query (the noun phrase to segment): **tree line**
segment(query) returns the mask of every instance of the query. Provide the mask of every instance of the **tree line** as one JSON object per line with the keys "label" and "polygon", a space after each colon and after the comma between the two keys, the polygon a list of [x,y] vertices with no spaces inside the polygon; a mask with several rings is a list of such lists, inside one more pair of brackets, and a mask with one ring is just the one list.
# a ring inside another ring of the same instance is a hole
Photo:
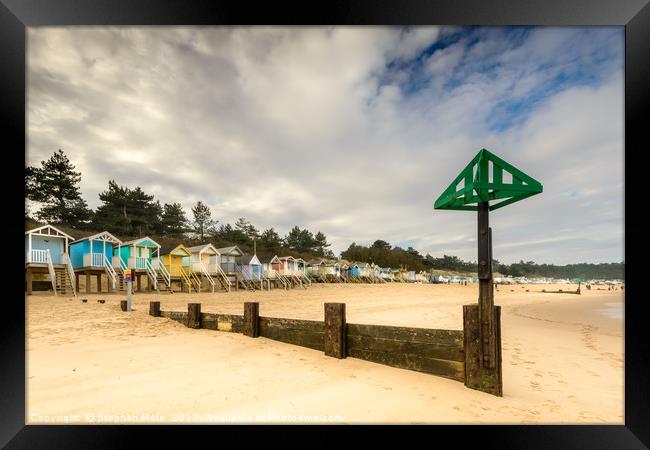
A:
{"label": "tree line", "polygon": [[[374,263],[382,267],[404,268],[408,270],[421,271],[439,270],[466,273],[476,273],[478,268],[477,261],[465,261],[456,256],[443,255],[442,257],[434,257],[429,254],[423,256],[411,246],[405,250],[397,246],[393,247],[387,242],[383,240],[376,240],[371,246],[364,246],[353,243],[346,250],[341,253],[341,257],[350,261],[357,261]],[[494,259],[492,263],[493,271],[504,276],[527,277],[562,278],[573,279],[577,278],[592,279],[624,279],[624,263],[602,263],[598,264],[582,263],[565,265],[537,264],[533,261],[504,264]]]}
{"label": "tree line", "polygon": [[[127,239],[150,236],[163,244],[172,245],[183,241],[191,245],[210,242],[218,247],[237,245],[245,252],[257,251],[261,255],[282,252],[302,257],[334,257],[325,234],[320,231],[314,233],[307,229],[294,226],[285,236],[281,236],[273,227],[261,231],[244,218],[239,218],[233,225],[213,219],[210,208],[199,200],[191,209],[192,217],[188,218],[182,205],[176,202],[163,204],[138,186],[131,188],[119,185],[115,180],[109,180],[107,189],[99,194],[100,205],[94,210],[89,208],[80,191],[81,173],[77,171],[63,151],[59,149],[48,160],[42,161],[40,167],[27,167],[25,173],[25,199],[43,204],[34,215],[39,221],[68,227],[74,230],[95,231],[104,230]],[[28,213],[26,219],[31,220]]]}

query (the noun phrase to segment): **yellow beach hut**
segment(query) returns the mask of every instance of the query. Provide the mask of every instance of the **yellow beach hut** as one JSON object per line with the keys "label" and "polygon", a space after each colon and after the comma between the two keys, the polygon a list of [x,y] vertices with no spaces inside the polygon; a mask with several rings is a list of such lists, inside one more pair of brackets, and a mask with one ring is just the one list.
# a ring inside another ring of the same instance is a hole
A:
{"label": "yellow beach hut", "polygon": [[159,256],[152,259],[154,266],[162,265],[169,275],[171,283],[179,283],[182,291],[186,285],[189,292],[200,292],[201,288],[201,280],[196,272],[192,271],[190,260],[192,252],[182,244],[172,247],[164,247],[160,248]]}

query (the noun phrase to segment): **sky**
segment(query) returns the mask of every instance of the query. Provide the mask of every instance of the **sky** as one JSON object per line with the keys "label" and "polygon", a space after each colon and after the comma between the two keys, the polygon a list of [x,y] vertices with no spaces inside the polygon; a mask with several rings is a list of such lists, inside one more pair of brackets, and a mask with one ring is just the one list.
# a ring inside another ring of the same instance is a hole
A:
{"label": "sky", "polygon": [[476,212],[433,210],[434,201],[480,149],[484,147],[542,183],[545,192],[490,213],[494,258],[504,263],[527,261],[557,264],[623,262],[624,27],[369,27],[28,27],[26,165],[37,165],[61,147],[82,174],[81,192],[91,208],[95,208],[110,179],[128,187],[140,186],[163,203],[181,202],[190,217],[190,207],[201,199],[220,223],[232,223],[242,216],[262,230],[271,226],[285,235],[294,225],[325,233],[336,255],[352,242],[366,246],[378,239],[440,258],[445,254],[476,261]]}

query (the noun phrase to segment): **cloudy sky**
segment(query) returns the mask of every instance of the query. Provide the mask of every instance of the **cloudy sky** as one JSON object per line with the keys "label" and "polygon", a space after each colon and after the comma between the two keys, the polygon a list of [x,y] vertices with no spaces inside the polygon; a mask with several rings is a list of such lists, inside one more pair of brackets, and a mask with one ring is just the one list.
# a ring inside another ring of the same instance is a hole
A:
{"label": "cloudy sky", "polygon": [[70,27],[28,29],[28,165],[35,165],[61,147],[82,173],[81,189],[90,207],[96,207],[109,179],[153,193],[162,203],[181,202],[187,210],[199,199],[209,205],[216,220],[233,223],[241,215],[262,229],[272,226],[284,234],[294,225],[326,233],[336,254],[353,242],[370,245],[376,238],[438,256],[445,254],[476,260],[476,216],[473,212],[432,210],[434,200],[483,146],[543,183],[545,192],[491,213],[495,259],[508,263],[523,259],[543,263],[604,262],[623,261],[623,77],[624,33],[622,27],[557,28],[355,27]]}

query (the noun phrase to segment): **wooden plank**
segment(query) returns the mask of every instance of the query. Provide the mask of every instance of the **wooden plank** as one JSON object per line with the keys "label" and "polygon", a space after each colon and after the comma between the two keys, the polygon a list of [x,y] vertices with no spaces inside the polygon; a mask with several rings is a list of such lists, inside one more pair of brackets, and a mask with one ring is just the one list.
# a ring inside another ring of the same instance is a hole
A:
{"label": "wooden plank", "polygon": [[244,327],[243,334],[249,337],[255,338],[259,336],[259,302],[244,302]]}
{"label": "wooden plank", "polygon": [[171,319],[184,324],[184,325],[187,324],[187,318],[188,314],[187,312],[177,311],[161,311],[161,317],[163,317]]}
{"label": "wooden plank", "polygon": [[160,315],[160,301],[151,301],[150,303],[150,307],[149,314],[154,317],[159,317]]}
{"label": "wooden plank", "polygon": [[122,311],[127,311],[127,300],[121,300],[120,302],[120,306]]}
{"label": "wooden plank", "polygon": [[345,303],[324,303],[325,312],[324,333],[324,351],[325,355],[341,359],[346,357],[346,328]]}
{"label": "wooden plank", "polygon": [[307,330],[284,328],[280,326],[269,325],[261,322],[259,329],[259,336],[278,341],[322,351],[324,350],[324,332],[315,332]]}
{"label": "wooden plank", "polygon": [[235,315],[221,314],[217,314],[217,326],[218,331],[235,332],[243,332],[244,323],[244,319],[243,315]]}
{"label": "wooden plank", "polygon": [[217,320],[217,314],[211,313],[201,313],[201,328],[207,329],[216,330],[218,329]]}
{"label": "wooden plank", "polygon": [[324,322],[311,320],[288,319],[271,317],[265,317],[259,316],[260,326],[275,327],[281,327],[287,329],[291,329],[303,331],[309,331],[317,333],[324,333]]}
{"label": "wooden plank", "polygon": [[193,328],[197,329],[201,327],[201,303],[188,303],[188,307],[187,326],[189,328]]}
{"label": "wooden plank", "polygon": [[391,339],[386,339],[373,337],[348,335],[347,337],[348,355],[352,349],[410,354],[418,355],[423,357],[462,362],[464,363],[465,359],[463,342],[461,341],[452,344],[433,342],[423,342],[403,341]]}
{"label": "wooden plank", "polygon": [[364,336],[412,342],[428,342],[449,345],[455,345],[462,346],[463,342],[463,330],[448,330],[419,328],[378,325],[355,324],[347,323],[347,336]]}
{"label": "wooden plank", "polygon": [[462,362],[431,358],[424,357],[418,354],[401,353],[366,350],[355,348],[348,348],[348,356],[395,367],[432,374],[460,381],[464,381],[464,363]]}

